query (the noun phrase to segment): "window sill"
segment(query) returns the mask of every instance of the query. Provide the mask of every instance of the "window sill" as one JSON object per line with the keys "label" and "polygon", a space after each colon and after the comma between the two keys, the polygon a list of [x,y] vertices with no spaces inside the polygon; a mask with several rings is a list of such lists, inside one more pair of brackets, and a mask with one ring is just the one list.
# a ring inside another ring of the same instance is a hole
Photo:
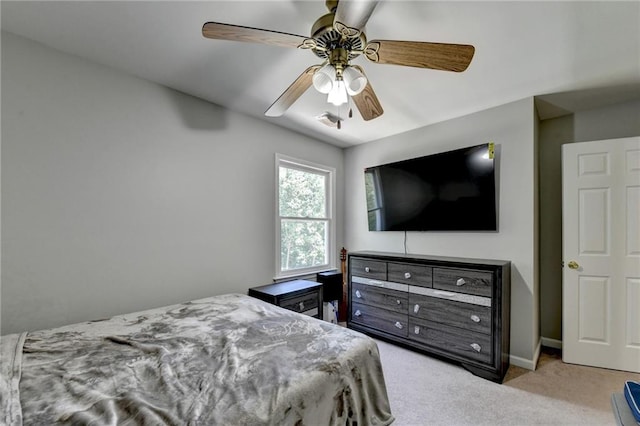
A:
{"label": "window sill", "polygon": [[273,282],[276,283],[294,280],[298,279],[302,279],[312,281],[317,281],[316,278],[318,273],[326,272],[337,271],[337,269],[333,267],[327,267],[327,268],[315,271],[306,271],[298,273],[293,273],[289,275],[284,275],[278,276],[273,278]]}

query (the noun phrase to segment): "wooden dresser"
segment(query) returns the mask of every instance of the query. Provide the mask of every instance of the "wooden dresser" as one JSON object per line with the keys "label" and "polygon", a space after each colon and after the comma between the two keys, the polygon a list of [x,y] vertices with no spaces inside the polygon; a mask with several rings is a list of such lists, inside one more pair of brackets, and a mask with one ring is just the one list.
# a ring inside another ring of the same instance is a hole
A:
{"label": "wooden dresser", "polygon": [[377,252],[356,252],[348,254],[349,302],[347,325],[353,329],[425,352],[441,356],[460,363],[471,372],[486,379],[501,383],[509,367],[510,307],[510,262],[506,261],[411,255]]}

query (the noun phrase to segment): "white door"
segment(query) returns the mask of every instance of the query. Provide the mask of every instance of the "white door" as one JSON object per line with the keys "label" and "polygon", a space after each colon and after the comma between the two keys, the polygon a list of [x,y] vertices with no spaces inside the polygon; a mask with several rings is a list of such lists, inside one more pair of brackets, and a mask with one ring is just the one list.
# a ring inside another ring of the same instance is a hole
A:
{"label": "white door", "polygon": [[563,145],[562,155],[563,177],[563,358],[565,362],[636,372],[640,372],[640,137],[569,144]]}

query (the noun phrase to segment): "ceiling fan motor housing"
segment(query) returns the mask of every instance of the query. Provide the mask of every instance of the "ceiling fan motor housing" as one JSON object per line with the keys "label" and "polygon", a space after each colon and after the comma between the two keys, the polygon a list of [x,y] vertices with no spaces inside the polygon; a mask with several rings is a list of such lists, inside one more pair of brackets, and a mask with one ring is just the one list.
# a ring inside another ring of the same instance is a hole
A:
{"label": "ceiling fan motor housing", "polygon": [[319,18],[313,25],[310,34],[311,38],[315,39],[318,44],[322,49],[312,49],[315,55],[323,59],[331,59],[330,55],[333,50],[337,48],[342,48],[348,52],[348,57],[347,62],[357,57],[357,53],[350,53],[353,51],[362,51],[366,45],[366,37],[363,31],[356,37],[342,37],[340,33],[334,29],[334,23],[335,13],[328,13]]}

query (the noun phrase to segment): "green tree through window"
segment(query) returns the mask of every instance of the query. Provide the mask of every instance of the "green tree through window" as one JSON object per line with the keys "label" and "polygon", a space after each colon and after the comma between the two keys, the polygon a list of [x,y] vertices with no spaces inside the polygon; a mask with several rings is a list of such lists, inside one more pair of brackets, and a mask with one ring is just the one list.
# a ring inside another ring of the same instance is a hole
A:
{"label": "green tree through window", "polygon": [[280,159],[278,163],[278,204],[279,226],[279,274],[284,275],[299,271],[319,269],[325,269],[330,265],[331,231],[331,216],[330,205],[332,171],[306,165],[287,160]]}

